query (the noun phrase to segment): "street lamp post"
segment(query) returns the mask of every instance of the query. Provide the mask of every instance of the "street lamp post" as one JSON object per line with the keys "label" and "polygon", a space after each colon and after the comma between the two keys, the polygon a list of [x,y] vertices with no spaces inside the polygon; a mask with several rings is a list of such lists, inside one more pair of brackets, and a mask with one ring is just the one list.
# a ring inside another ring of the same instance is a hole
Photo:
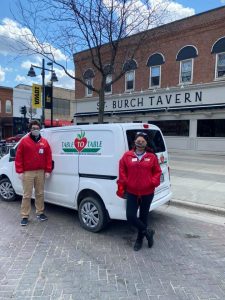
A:
{"label": "street lamp post", "polygon": [[[34,77],[36,76],[34,69],[35,68],[41,69],[42,83],[42,115],[41,119],[42,127],[44,127],[45,121],[45,71],[47,71],[51,72],[51,80],[50,78],[51,83],[51,87],[53,90],[53,82],[59,81],[53,69],[53,63],[51,62],[47,63],[47,64],[52,66],[52,68],[50,69],[45,68],[45,61],[46,60],[42,59],[42,67],[38,66],[32,64],[28,73],[27,76]],[[53,111],[53,106],[51,103],[51,126],[53,125],[52,118],[52,113],[53,115],[52,109]]]}

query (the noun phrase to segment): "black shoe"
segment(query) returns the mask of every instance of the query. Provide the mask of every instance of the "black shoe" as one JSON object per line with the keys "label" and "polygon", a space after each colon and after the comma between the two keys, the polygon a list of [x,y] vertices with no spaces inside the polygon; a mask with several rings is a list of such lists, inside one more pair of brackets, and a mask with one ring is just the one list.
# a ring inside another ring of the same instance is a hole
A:
{"label": "black shoe", "polygon": [[45,221],[48,220],[47,216],[43,214],[39,214],[41,215],[37,215],[37,219],[41,221]]}
{"label": "black shoe", "polygon": [[28,222],[28,218],[22,218],[20,224],[22,226],[27,226]]}
{"label": "black shoe", "polygon": [[143,234],[139,232],[133,248],[135,250],[133,251],[138,251],[142,248],[143,240]]}
{"label": "black shoe", "polygon": [[144,232],[144,234],[148,242],[148,247],[151,248],[153,246],[154,242],[153,235],[154,237],[155,231],[153,230],[146,229]]}

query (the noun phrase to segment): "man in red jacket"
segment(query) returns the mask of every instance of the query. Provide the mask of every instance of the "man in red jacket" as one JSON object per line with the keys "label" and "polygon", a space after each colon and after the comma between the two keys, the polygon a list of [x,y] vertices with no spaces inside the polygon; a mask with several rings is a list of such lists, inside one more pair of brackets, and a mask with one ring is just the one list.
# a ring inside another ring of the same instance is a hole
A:
{"label": "man in red jacket", "polygon": [[31,200],[33,188],[34,186],[35,192],[35,203],[37,218],[41,221],[47,220],[47,217],[44,213],[44,185],[45,179],[49,178],[52,170],[52,156],[51,149],[46,139],[42,138],[40,134],[40,129],[41,127],[39,121],[34,120],[29,123],[30,134],[23,138],[19,144],[17,149],[15,163],[16,171],[19,177],[23,183],[23,197],[21,205],[21,217],[22,215],[21,224],[22,226],[26,226],[28,224],[28,220],[31,209]]}

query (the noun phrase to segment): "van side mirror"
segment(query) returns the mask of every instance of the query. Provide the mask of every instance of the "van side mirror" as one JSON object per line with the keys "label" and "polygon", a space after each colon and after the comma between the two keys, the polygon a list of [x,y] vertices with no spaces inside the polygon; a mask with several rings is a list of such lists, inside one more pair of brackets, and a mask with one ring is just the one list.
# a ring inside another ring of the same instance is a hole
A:
{"label": "van side mirror", "polygon": [[10,158],[9,156],[9,161],[15,161],[16,151],[16,149],[12,148],[9,150]]}

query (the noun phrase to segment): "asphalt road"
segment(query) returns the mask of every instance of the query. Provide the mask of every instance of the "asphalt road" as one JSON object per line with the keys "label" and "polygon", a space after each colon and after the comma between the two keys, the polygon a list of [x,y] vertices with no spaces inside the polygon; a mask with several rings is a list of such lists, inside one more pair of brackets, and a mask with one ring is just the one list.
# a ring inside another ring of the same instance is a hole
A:
{"label": "asphalt road", "polygon": [[190,204],[192,203],[210,207],[217,209],[221,209],[225,211],[225,156],[217,155],[210,155],[200,154],[196,155],[177,153],[171,152],[169,156],[170,160],[172,190],[173,192],[173,199],[176,200],[186,202]]}

